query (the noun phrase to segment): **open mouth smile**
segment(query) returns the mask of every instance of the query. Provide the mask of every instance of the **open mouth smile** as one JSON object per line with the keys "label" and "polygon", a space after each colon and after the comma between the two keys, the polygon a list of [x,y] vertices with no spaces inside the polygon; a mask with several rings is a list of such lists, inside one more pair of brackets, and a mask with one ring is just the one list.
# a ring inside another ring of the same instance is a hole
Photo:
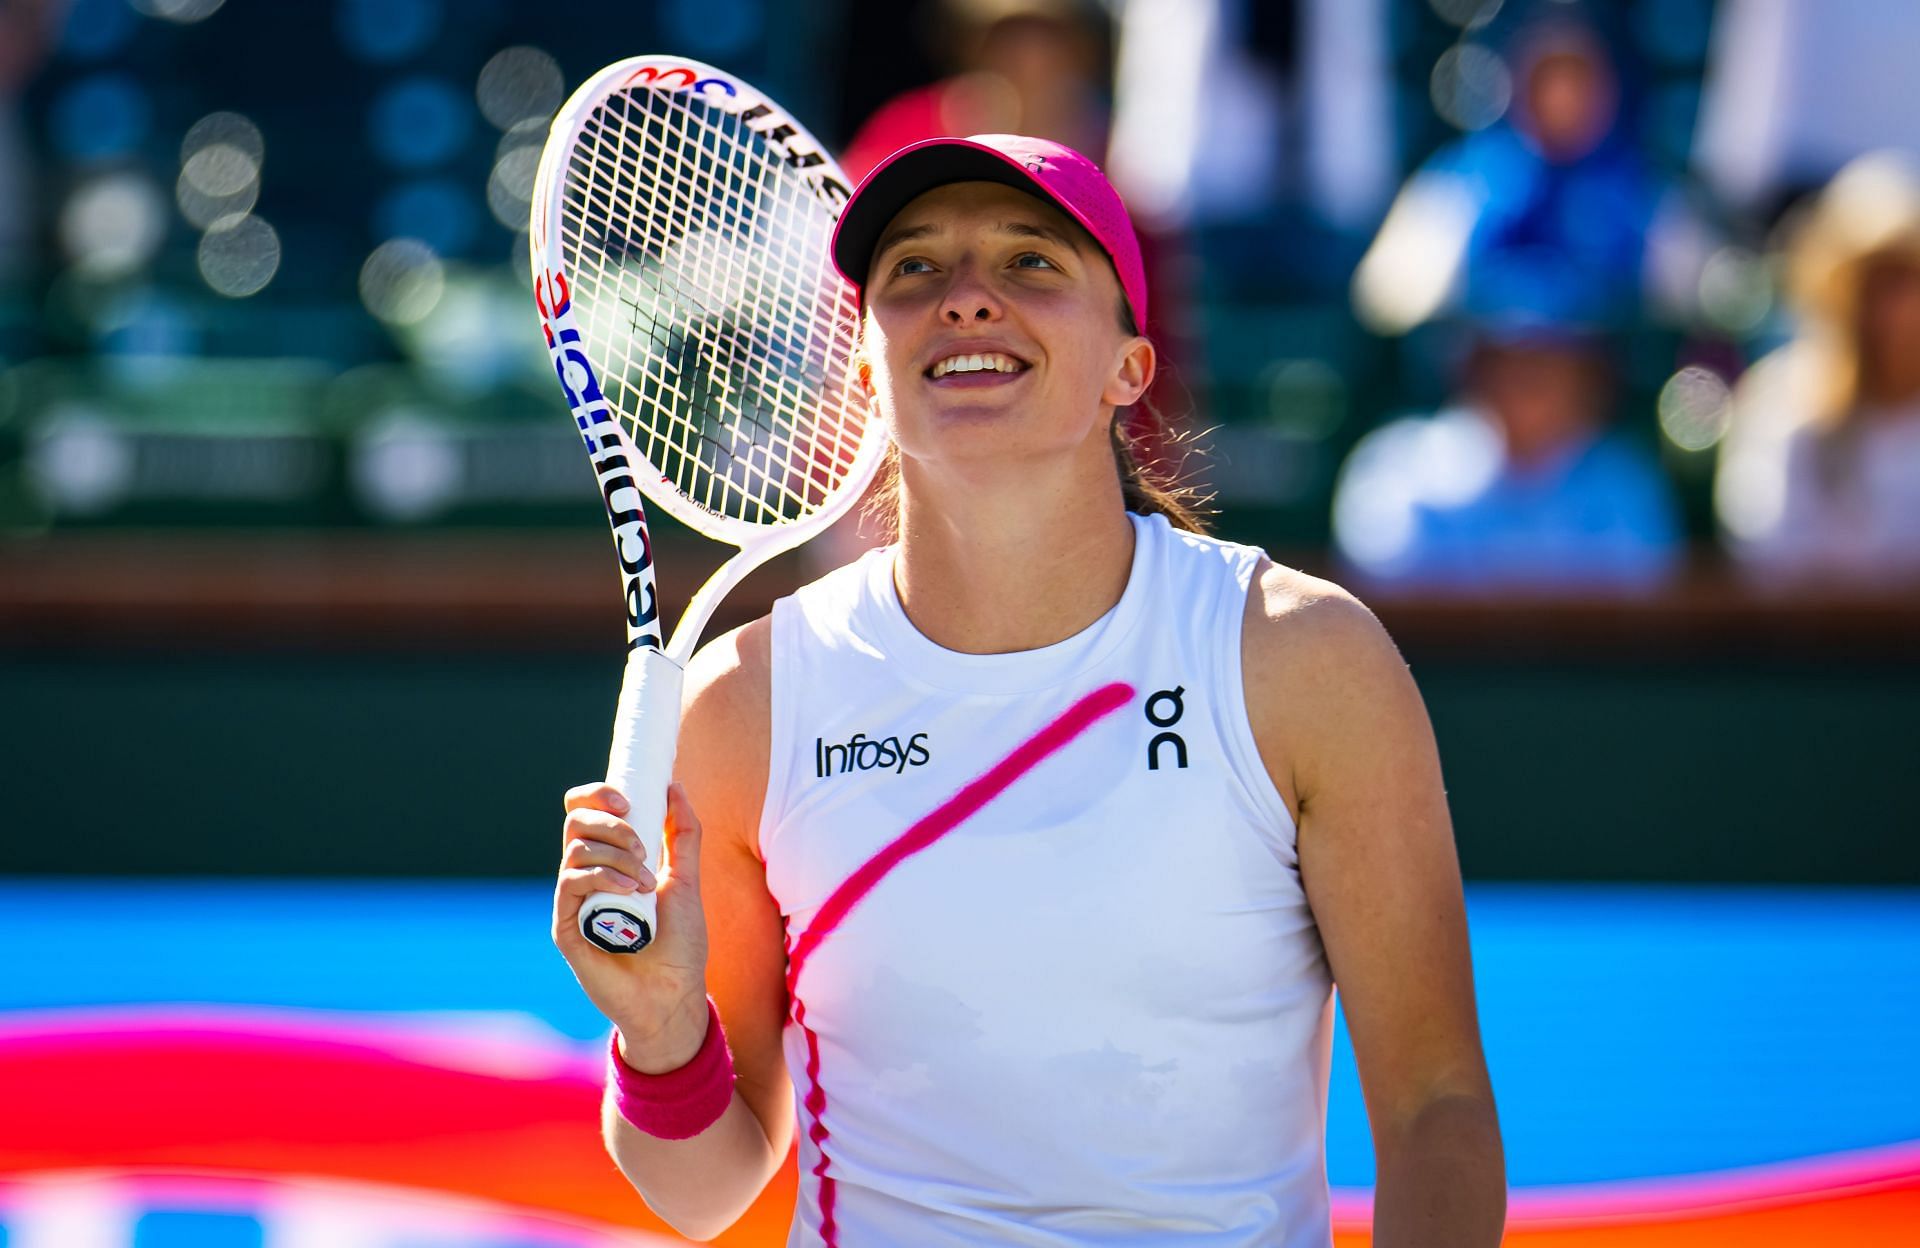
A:
{"label": "open mouth smile", "polygon": [[1003,384],[1026,372],[1031,366],[1016,357],[1000,352],[958,353],[939,360],[925,371],[925,376],[939,384],[970,386]]}

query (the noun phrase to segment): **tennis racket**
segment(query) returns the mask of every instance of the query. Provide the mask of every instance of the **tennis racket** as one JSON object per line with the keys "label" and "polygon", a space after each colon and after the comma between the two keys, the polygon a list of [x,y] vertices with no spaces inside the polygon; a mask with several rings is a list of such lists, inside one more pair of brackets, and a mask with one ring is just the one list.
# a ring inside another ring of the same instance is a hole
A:
{"label": "tennis racket", "polygon": [[[851,366],[859,315],[856,290],[831,267],[830,234],[851,186],[818,142],[780,106],[734,76],[685,58],[643,56],[612,64],[582,85],[556,116],[538,166],[530,232],[535,298],[552,361],[605,502],[624,589],[628,654],[606,779],[626,797],[650,867],[661,864],[666,791],[675,757],[683,669],[721,598],[756,567],[824,530],[856,503],[881,461],[887,433],[870,411]],[[664,639],[643,496],[695,531],[739,548],[692,597],[670,640]],[[638,952],[654,938],[657,908],[652,893],[598,893],[580,911],[583,936],[609,953]]]}

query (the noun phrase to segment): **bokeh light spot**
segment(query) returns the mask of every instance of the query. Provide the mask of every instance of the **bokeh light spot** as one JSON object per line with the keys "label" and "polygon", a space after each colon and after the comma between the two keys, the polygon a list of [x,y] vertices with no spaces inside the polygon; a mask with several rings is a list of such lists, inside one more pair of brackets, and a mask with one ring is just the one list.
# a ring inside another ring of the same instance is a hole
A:
{"label": "bokeh light spot", "polygon": [[375,317],[391,325],[402,326],[416,324],[432,312],[439,302],[445,289],[445,267],[430,246],[418,239],[400,238],[383,243],[372,252],[363,264],[359,277],[359,289],[363,303]]}
{"label": "bokeh light spot", "polygon": [[394,63],[422,51],[441,31],[443,12],[439,0],[341,0],[336,16],[336,26],[343,44],[350,53],[363,60],[378,63]]}
{"label": "bokeh light spot", "polygon": [[531,147],[537,150],[543,147],[551,126],[551,119],[547,117],[526,118],[505,130],[496,146],[495,159],[496,164],[511,152],[520,148]]}
{"label": "bokeh light spot", "polygon": [[1699,302],[1702,313],[1712,325],[1730,334],[1745,334],[1759,327],[1772,310],[1774,294],[1772,271],[1766,259],[1744,248],[1729,246],[1716,251],[1703,266],[1699,282]]}
{"label": "bokeh light spot", "polygon": [[188,162],[201,149],[217,143],[233,147],[250,157],[257,168],[264,162],[264,139],[257,125],[244,115],[231,112],[215,112],[202,117],[190,127],[183,138],[180,155],[183,163]]}
{"label": "bokeh light spot", "polygon": [[49,136],[55,149],[67,158],[82,162],[106,160],[132,153],[148,137],[151,120],[151,103],[146,89],[129,75],[114,72],[97,74],[74,83],[56,96],[49,111]]}
{"label": "bokeh light spot", "polygon": [[565,87],[563,75],[553,57],[538,48],[516,46],[504,49],[492,57],[481,70],[476,89],[476,98],[482,113],[495,128],[505,130],[524,120],[551,117],[563,101]]}
{"label": "bokeh light spot", "polygon": [[1491,22],[1503,8],[1503,0],[1429,0],[1430,6],[1437,16],[1452,25],[1465,29],[1477,29]]}
{"label": "bokeh light spot", "polygon": [[272,280],[281,263],[281,244],[277,233],[264,219],[251,215],[225,217],[213,223],[202,238],[198,250],[198,264],[202,277],[213,290],[227,297],[242,298],[256,294]]}
{"label": "bokeh light spot", "polygon": [[257,179],[230,195],[210,195],[195,186],[184,168],[175,188],[175,199],[183,217],[197,229],[205,230],[223,218],[244,215],[251,212],[258,202],[259,184]]}
{"label": "bokeh light spot", "polygon": [[73,59],[87,61],[100,59],[119,51],[126,43],[136,24],[135,13],[124,0],[74,0],[67,13],[59,45],[62,54]]}
{"label": "bokeh light spot", "polygon": [[1430,94],[1435,111],[1450,124],[1462,130],[1472,131],[1483,129],[1501,118],[1511,102],[1512,86],[1511,74],[1502,58],[1486,47],[1471,43],[1462,43],[1449,48],[1436,62],[1430,80]]}
{"label": "bokeh light spot", "polygon": [[87,515],[104,511],[119,502],[131,485],[135,469],[135,453],[123,437],[95,412],[76,406],[62,406],[36,434],[29,451],[27,470],[41,493],[72,514]]}
{"label": "bokeh light spot", "polygon": [[541,149],[521,146],[506,153],[496,164],[489,179],[487,194],[489,207],[496,219],[505,227],[516,230],[527,228],[530,216],[531,202]]}
{"label": "bokeh light spot", "polygon": [[1664,384],[1658,398],[1657,409],[1660,426],[1664,434],[1676,447],[1689,452],[1705,451],[1718,443],[1725,434],[1730,423],[1732,411],[1731,393],[1726,381],[1710,369],[1696,365],[1682,368]]}
{"label": "bokeh light spot", "polygon": [[215,112],[198,119],[187,131],[181,143],[181,173],[175,185],[175,200],[183,217],[197,229],[206,230],[223,218],[246,216],[258,202],[265,149],[264,139],[256,123],[239,113]]}
{"label": "bokeh light spot", "polygon": [[461,452],[451,435],[415,413],[402,408],[365,433],[355,447],[351,471],[360,496],[386,520],[411,521],[428,518],[445,509],[460,491]]}
{"label": "bokeh light spot", "polygon": [[471,110],[464,94],[442,79],[419,77],[400,82],[375,97],[370,116],[372,146],[386,162],[408,169],[440,164],[455,155],[470,134]]}
{"label": "bokeh light spot", "polygon": [[76,189],[61,211],[58,228],[62,244],[81,272],[92,278],[108,278],[133,272],[151,260],[165,235],[166,222],[164,199],[150,179],[131,172],[120,172],[89,180]]}
{"label": "bokeh light spot", "polygon": [[210,197],[226,197],[240,194],[255,183],[259,176],[259,168],[253,157],[236,146],[226,143],[215,143],[199,149],[183,164],[182,175],[193,188]]}
{"label": "bokeh light spot", "polygon": [[129,0],[136,10],[148,16],[180,24],[189,24],[205,20],[223,7],[225,0]]}

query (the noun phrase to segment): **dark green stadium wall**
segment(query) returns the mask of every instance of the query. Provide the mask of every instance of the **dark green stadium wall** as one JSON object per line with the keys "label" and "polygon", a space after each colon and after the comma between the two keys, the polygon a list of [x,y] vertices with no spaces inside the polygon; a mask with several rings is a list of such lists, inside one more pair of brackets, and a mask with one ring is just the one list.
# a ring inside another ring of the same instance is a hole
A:
{"label": "dark green stadium wall", "polygon": [[[555,861],[561,792],[601,768],[618,671],[606,656],[523,652],[430,657],[355,653],[121,654],[39,651],[0,656],[0,873],[535,876]],[[1420,655],[1411,654],[1440,738],[1464,869],[1469,878],[1876,883],[1920,880],[1920,803],[1909,771],[1920,666],[1753,663],[1501,662]]]}

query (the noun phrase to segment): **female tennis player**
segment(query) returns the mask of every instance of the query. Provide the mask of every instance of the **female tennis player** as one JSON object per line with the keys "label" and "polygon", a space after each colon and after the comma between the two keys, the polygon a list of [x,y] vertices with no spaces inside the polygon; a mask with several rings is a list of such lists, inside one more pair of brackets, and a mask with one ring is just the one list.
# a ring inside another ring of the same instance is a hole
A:
{"label": "female tennis player", "polygon": [[[897,442],[897,541],[779,601],[770,615],[712,642],[690,665],[664,872],[641,860],[623,797],[602,784],[569,792],[552,932],[585,990],[615,1026],[605,1127],[610,1153],[656,1213],[693,1238],[714,1236],[743,1214],[800,1138],[794,1245],[1328,1245],[1331,1232],[1323,1140],[1333,986],[1346,1010],[1377,1149],[1376,1244],[1495,1245],[1505,1213],[1501,1143],[1477,1029],[1462,895],[1435,747],[1415,684],[1376,619],[1342,589],[1271,562],[1259,550],[1207,538],[1129,462],[1113,428],[1155,374],[1139,251],[1121,199],[1084,156],[1038,139],[931,140],[899,151],[863,182],[842,214],[832,259],[864,292],[861,377]],[[660,936],[639,955],[603,954],[579,937],[576,912],[591,892],[657,887]]]}

